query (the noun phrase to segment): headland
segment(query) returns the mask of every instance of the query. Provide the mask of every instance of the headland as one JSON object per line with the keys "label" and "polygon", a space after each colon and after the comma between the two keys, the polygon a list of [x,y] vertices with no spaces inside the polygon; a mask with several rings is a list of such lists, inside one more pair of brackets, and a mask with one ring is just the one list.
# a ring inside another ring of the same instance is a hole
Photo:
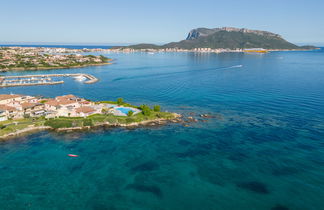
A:
{"label": "headland", "polygon": [[191,30],[185,39],[177,42],[171,42],[163,45],[149,44],[145,43],[121,47],[114,47],[111,51],[122,52],[187,52],[216,53],[237,52],[250,53],[251,51],[255,53],[264,53],[272,51],[298,51],[313,50],[318,48],[311,46],[298,46],[285,40],[281,35],[266,31],[246,29],[246,28],[223,27],[221,28],[199,28]]}
{"label": "headland", "polygon": [[152,108],[147,105],[135,106],[124,102],[122,98],[117,99],[117,101],[106,101],[96,102],[84,99],[70,94],[53,98],[48,98],[14,94],[0,95],[0,139],[5,139],[36,131],[43,130],[66,131],[81,130],[85,129],[87,130],[98,127],[134,127],[144,125],[161,125],[170,122],[177,122],[180,115],[175,113],[166,112],[162,112],[160,106],[156,105]]}
{"label": "headland", "polygon": [[79,54],[87,50],[71,50],[63,48],[55,48],[33,47],[0,47],[0,70],[1,72],[16,70],[14,71],[33,70],[46,70],[55,69],[78,68],[92,66],[104,65],[111,64],[110,61],[113,60],[102,55],[97,56],[93,55],[85,55]]}

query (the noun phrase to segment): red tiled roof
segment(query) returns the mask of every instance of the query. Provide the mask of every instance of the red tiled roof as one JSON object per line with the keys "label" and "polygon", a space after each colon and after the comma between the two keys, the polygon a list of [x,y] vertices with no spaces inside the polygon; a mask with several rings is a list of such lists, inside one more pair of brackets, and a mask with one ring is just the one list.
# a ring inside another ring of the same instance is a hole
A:
{"label": "red tiled roof", "polygon": [[56,99],[59,100],[68,100],[74,98],[72,99],[76,98],[77,98],[77,97],[71,94],[68,95],[61,96],[57,96]]}
{"label": "red tiled roof", "polygon": [[80,107],[74,110],[78,113],[90,113],[96,111],[96,110],[91,107],[87,106],[82,106],[84,107]]}
{"label": "red tiled roof", "polygon": [[90,102],[88,101],[82,101],[78,103],[82,104],[90,104]]}
{"label": "red tiled roof", "polygon": [[52,106],[59,106],[59,105],[58,101],[54,99],[49,99],[51,100],[47,100],[44,104]]}
{"label": "red tiled roof", "polygon": [[23,109],[30,108],[34,107],[38,105],[37,103],[33,103],[25,102],[26,103],[21,103],[21,105]]}
{"label": "red tiled roof", "polygon": [[22,95],[12,94],[0,94],[0,100],[4,100],[11,99],[19,97],[23,96]]}
{"label": "red tiled roof", "polygon": [[5,105],[0,105],[0,110],[5,111],[13,111],[18,110],[14,107]]}
{"label": "red tiled roof", "polygon": [[77,102],[73,100],[69,100],[65,99],[63,100],[59,100],[58,103],[60,105],[66,105],[70,104],[77,103]]}

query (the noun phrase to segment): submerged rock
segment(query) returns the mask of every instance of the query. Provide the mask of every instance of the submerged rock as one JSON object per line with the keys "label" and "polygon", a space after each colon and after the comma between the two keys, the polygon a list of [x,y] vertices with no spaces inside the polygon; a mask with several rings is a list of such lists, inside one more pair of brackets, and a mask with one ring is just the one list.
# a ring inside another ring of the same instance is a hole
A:
{"label": "submerged rock", "polygon": [[159,166],[156,162],[152,161],[148,161],[148,162],[143,163],[136,166],[131,169],[131,171],[136,172],[151,171],[155,170],[159,168]]}
{"label": "submerged rock", "polygon": [[224,119],[223,115],[219,114],[212,115],[210,114],[200,114],[199,116],[202,118],[210,119],[214,118],[218,120],[224,120]]}
{"label": "submerged rock", "polygon": [[281,167],[273,169],[272,174],[272,175],[279,176],[283,176],[295,174],[299,172],[300,171],[296,168],[292,167]]}
{"label": "submerged rock", "polygon": [[264,183],[257,181],[253,181],[249,182],[245,182],[237,183],[236,186],[239,186],[237,187],[242,188],[256,193],[263,194],[269,194],[269,191],[267,187]]}
{"label": "submerged rock", "polygon": [[135,190],[139,192],[143,192],[150,193],[158,197],[162,197],[162,192],[160,188],[154,185],[150,185],[134,184],[130,184],[126,186],[126,189],[131,189]]}

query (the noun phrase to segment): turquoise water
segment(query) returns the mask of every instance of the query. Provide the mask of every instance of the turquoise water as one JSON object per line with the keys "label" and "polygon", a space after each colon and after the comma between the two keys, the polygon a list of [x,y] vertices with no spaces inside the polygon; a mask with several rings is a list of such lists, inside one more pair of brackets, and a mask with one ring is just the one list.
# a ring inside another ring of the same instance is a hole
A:
{"label": "turquoise water", "polygon": [[120,111],[124,114],[128,114],[130,110],[131,111],[133,110],[129,108],[119,107],[121,108],[116,108],[116,110]]}
{"label": "turquoise water", "polygon": [[[188,123],[189,127],[179,124],[171,124],[160,127],[129,129],[99,129],[94,131],[62,134],[50,132],[43,132],[0,143],[0,209],[195,209],[324,209],[324,51],[308,52],[275,52],[263,55],[231,53],[225,54],[161,53],[152,55],[143,53],[106,55],[115,59],[114,65],[64,70],[56,70],[60,72],[84,72],[93,74],[101,80],[97,84],[87,85],[67,79],[65,84],[53,86],[15,88],[1,89],[0,93],[16,93],[46,96],[50,97],[70,93],[93,100],[114,100],[121,96],[128,102],[136,104],[160,104],[164,110],[172,111],[200,119],[198,123]],[[209,119],[199,117],[200,113],[215,116]],[[78,154],[77,158],[68,157],[67,154]],[[52,73],[57,71],[41,71],[43,73]],[[17,72],[8,74],[23,74]]]}

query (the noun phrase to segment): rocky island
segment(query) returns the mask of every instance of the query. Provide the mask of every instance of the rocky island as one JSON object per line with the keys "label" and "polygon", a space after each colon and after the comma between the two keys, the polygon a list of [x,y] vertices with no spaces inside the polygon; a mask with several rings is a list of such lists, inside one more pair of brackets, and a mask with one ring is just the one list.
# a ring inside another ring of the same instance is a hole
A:
{"label": "rocky island", "polygon": [[132,127],[142,125],[159,125],[171,121],[176,122],[180,115],[168,112],[161,112],[159,104],[152,108],[147,105],[135,106],[124,102],[122,98],[117,99],[117,101],[106,101],[96,102],[88,100],[72,95],[58,96],[54,98],[46,98],[15,94],[2,94],[0,97],[0,139],[4,139],[37,130],[47,130],[64,131],[88,129],[101,126],[126,127]]}
{"label": "rocky island", "polygon": [[0,71],[19,70],[40,70],[51,69],[74,68],[83,67],[97,65],[101,65],[110,64],[111,59],[104,56],[85,55],[79,54],[85,50],[70,50],[62,48],[54,48],[32,47],[0,47]]}
{"label": "rocky island", "polygon": [[111,50],[129,52],[140,51],[185,52],[240,52],[251,51],[251,47],[255,51],[267,51],[290,50],[310,50],[316,48],[313,46],[298,46],[285,40],[282,36],[271,32],[241,28],[225,27],[220,28],[215,28],[211,29],[205,28],[199,28],[191,30],[188,34],[185,40],[177,42],[172,42],[164,45],[144,44],[131,45],[126,47],[116,47]]}

